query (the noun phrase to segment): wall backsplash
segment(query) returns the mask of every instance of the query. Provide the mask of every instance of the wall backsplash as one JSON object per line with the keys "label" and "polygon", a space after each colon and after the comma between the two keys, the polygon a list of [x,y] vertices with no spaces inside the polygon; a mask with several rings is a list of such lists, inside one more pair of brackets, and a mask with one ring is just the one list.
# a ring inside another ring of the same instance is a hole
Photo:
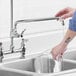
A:
{"label": "wall backsplash", "polygon": [[[76,0],[73,0],[73,4],[72,5],[72,0],[68,1],[70,0],[65,1],[67,0],[44,0],[46,1],[42,0],[13,0],[14,2],[14,22],[20,19],[38,18],[53,17],[56,13],[58,11],[63,8],[67,7],[67,5],[71,6],[72,7],[76,7]],[[51,34],[51,32],[60,30],[58,31],[62,30],[63,32],[63,26],[60,26],[62,25],[58,22],[57,21],[53,22],[50,21],[48,22],[35,23],[29,24],[19,24],[17,28],[18,28],[18,32],[20,33],[25,27],[26,29],[25,35],[26,34],[34,34],[43,32],[43,34],[48,32],[50,33],[49,35],[47,34],[43,36],[42,35],[40,36],[29,38],[29,42],[27,44],[27,50],[30,50],[26,52],[28,53],[37,52],[37,51],[42,50],[42,51],[48,48],[51,48],[57,43],[61,40],[63,34],[59,32]],[[10,46],[10,38],[9,40],[10,32],[10,0],[0,0],[0,42],[3,42],[3,50],[8,50]],[[16,41],[14,41],[15,45],[17,45],[16,48],[20,47],[20,39],[16,39]],[[76,40],[73,40],[70,46],[73,47],[71,46],[75,46],[74,44],[76,41]],[[68,22],[64,21],[66,22],[66,27],[68,27]]]}
{"label": "wall backsplash", "polygon": [[[27,43],[26,44],[26,49],[27,47],[26,52],[28,54],[30,54],[44,51],[45,50],[50,49],[51,52],[51,49],[61,41],[63,37],[63,31],[57,31],[59,32],[55,31],[57,32],[50,32],[39,34],[37,34],[29,36],[28,35],[24,37],[26,38],[24,39],[28,39]],[[10,48],[10,39],[5,40],[7,41],[3,41],[3,50],[6,51]],[[14,42],[15,49],[19,49],[21,45],[21,39],[15,39]],[[71,48],[76,49],[76,46],[74,44],[76,43],[76,39],[74,40],[69,44],[68,48],[70,48],[73,49]]]}
{"label": "wall backsplash", "polygon": [[[73,3],[72,0],[68,1],[70,0],[65,1],[67,0],[44,0],[46,1],[42,0],[13,0],[14,2],[14,22],[17,20],[22,19],[37,18],[47,17],[51,17],[55,15],[56,13],[56,12],[65,7],[67,7],[67,5],[71,6],[72,7],[76,7],[76,0],[73,0]],[[0,38],[7,37],[5,38],[9,37],[10,33],[10,0],[0,0]],[[41,25],[41,28],[47,29],[47,28],[46,24],[43,28]],[[34,25],[32,30],[36,29],[35,28],[35,27]]]}

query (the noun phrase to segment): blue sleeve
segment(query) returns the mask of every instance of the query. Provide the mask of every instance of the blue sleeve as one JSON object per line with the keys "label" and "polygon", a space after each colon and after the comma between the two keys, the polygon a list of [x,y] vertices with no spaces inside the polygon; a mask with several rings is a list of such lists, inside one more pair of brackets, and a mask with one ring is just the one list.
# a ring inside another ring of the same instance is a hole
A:
{"label": "blue sleeve", "polygon": [[73,15],[72,19],[69,20],[69,29],[76,32],[76,10]]}

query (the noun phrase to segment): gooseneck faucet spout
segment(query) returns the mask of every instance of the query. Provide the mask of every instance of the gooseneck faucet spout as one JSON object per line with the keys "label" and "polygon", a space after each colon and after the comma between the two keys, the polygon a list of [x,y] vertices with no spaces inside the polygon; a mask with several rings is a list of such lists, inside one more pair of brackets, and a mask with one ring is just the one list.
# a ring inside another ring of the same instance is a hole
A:
{"label": "gooseneck faucet spout", "polygon": [[57,17],[51,17],[49,18],[45,18],[33,19],[29,19],[19,20],[15,22],[15,29],[16,27],[19,23],[23,23],[36,22],[44,21],[55,20],[59,20],[61,18]]}

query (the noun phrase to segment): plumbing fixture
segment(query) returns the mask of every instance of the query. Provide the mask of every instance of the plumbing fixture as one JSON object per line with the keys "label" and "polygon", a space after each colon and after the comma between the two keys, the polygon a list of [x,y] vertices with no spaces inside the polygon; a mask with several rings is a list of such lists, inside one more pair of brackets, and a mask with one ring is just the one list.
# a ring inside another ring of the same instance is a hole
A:
{"label": "plumbing fixture", "polygon": [[[18,34],[18,33],[13,35],[13,37],[22,37],[21,38],[22,43],[21,41],[21,47],[18,51],[8,52],[3,52],[2,49],[2,42],[0,42],[0,61],[1,63],[4,57],[3,55],[12,54],[12,53],[16,53],[20,52],[21,54],[21,58],[25,58],[25,53],[26,49],[25,44],[25,40],[26,42],[29,41],[23,38],[23,33],[24,33],[26,29],[25,29],[20,33],[22,34]],[[16,35],[17,35],[18,36],[16,36]]]}
{"label": "plumbing fixture", "polygon": [[30,19],[18,20],[15,22],[15,29],[19,23],[23,23],[36,22],[44,21],[55,20],[59,20],[61,18],[57,17],[52,17],[48,18],[44,18],[34,19]]}
{"label": "plumbing fixture", "polygon": [[[14,25],[14,29],[13,27],[11,27],[12,31],[10,35],[11,37],[11,47],[12,47],[11,51],[13,54],[14,50],[12,49],[14,49],[13,40],[14,38],[18,38],[22,36],[19,34],[18,35],[17,29],[17,25],[20,23],[24,23],[37,22],[44,21],[55,20],[59,20],[61,18],[57,17],[52,17],[50,18],[45,18],[33,19],[29,19],[21,20],[17,20]],[[26,30],[24,28],[24,31],[22,33]],[[11,17],[12,17],[12,16],[11,15]]]}
{"label": "plumbing fixture", "polygon": [[23,38],[23,34],[26,29],[24,29],[21,34],[20,37],[21,35],[21,58],[25,58],[25,54],[26,50],[25,41],[27,42],[28,41]]}

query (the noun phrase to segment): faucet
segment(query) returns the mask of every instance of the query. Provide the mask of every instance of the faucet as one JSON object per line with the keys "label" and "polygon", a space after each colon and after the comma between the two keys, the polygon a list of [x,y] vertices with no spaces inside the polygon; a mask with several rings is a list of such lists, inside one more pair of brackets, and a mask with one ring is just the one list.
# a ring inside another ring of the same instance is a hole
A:
{"label": "faucet", "polygon": [[44,18],[34,19],[30,19],[18,20],[15,22],[15,29],[19,23],[24,23],[37,22],[44,21],[55,20],[59,20],[61,18],[57,17],[53,17],[49,18]]}
{"label": "faucet", "polygon": [[[25,23],[36,22],[43,21],[56,20],[60,20],[61,21],[63,26],[64,26],[64,20],[58,17],[52,17],[50,18],[44,18],[34,19],[30,19],[18,20],[15,22],[14,31],[15,31],[14,35],[15,33],[15,37],[17,37],[21,36],[22,40],[21,44],[22,50],[22,56],[21,57],[23,58],[25,54],[25,50],[26,50],[24,42],[25,40],[23,37],[23,34],[26,29],[23,30],[20,36],[17,32],[17,25],[20,23]],[[26,40],[26,41],[27,41],[28,40]]]}
{"label": "faucet", "polygon": [[[22,57],[24,57],[25,54],[25,50],[26,48],[25,47],[24,41],[26,40],[23,38],[23,34],[25,30],[25,28],[24,31],[22,31],[22,33],[20,34],[17,32],[17,26],[19,23],[30,23],[31,22],[49,21],[49,20],[61,20],[63,26],[64,25],[64,20],[59,18],[59,17],[50,17],[50,18],[39,18],[39,19],[24,19],[24,20],[17,20],[14,25],[13,25],[14,22],[13,22],[13,0],[10,0],[10,6],[11,6],[10,14],[11,13],[11,28],[10,28],[10,39],[11,39],[11,45],[10,45],[10,49],[12,54],[14,52],[14,44],[13,44],[14,38],[19,38],[20,37],[22,38],[21,46],[22,46]],[[13,27],[14,26],[14,27]]]}
{"label": "faucet", "polygon": [[[12,47],[11,51],[13,54],[14,50],[13,52],[14,47],[13,44],[13,39],[15,38],[19,38],[19,37],[23,38],[23,35],[22,35],[26,29],[23,30],[21,34],[18,34],[17,29],[17,25],[20,23],[24,23],[37,22],[43,21],[56,20],[61,20],[63,26],[64,24],[64,20],[63,20],[58,17],[53,17],[49,18],[45,18],[33,19],[27,19],[21,20],[17,20],[14,25],[14,29],[13,27],[11,27],[12,31],[10,35],[11,35],[11,47]],[[24,40],[22,38],[22,43],[24,43]],[[24,50],[24,45],[23,48]]]}
{"label": "faucet", "polygon": [[[10,33],[10,38],[11,38],[11,46],[10,45],[11,49],[10,49],[12,53],[14,52],[14,45],[13,45],[13,40],[14,38],[18,38],[21,37],[22,34],[20,35],[20,34],[18,34],[18,32],[17,32],[17,26],[19,23],[30,23],[30,22],[49,21],[49,20],[59,20],[59,17],[52,17],[52,18],[40,18],[40,19],[24,19],[24,20],[18,20],[15,22],[15,24],[14,24],[14,28],[12,27],[13,25],[11,25],[11,33]],[[11,21],[14,19],[11,19]],[[25,32],[25,29],[24,29]],[[11,16],[12,17],[12,16]],[[12,23],[11,24],[12,24]],[[23,32],[22,33],[23,33]]]}

